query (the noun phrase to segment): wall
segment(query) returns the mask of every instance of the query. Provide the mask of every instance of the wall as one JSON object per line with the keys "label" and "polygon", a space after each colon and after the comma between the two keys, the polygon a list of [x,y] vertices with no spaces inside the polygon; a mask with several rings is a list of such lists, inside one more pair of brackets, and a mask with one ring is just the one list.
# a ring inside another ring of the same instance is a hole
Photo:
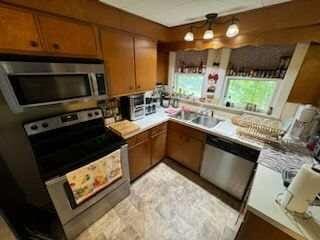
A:
{"label": "wall", "polygon": [[62,106],[62,104],[36,108],[19,114],[13,114],[9,108],[1,93],[0,95],[0,155],[16,180],[19,186],[25,193],[28,201],[36,203],[38,205],[42,205],[46,203],[47,198],[47,194],[43,189],[39,189],[39,185],[41,186],[40,178],[38,173],[37,168],[32,156],[31,148],[23,128],[23,123],[36,119],[58,114],[69,111],[72,111],[87,108],[96,107],[96,101],[70,103]]}

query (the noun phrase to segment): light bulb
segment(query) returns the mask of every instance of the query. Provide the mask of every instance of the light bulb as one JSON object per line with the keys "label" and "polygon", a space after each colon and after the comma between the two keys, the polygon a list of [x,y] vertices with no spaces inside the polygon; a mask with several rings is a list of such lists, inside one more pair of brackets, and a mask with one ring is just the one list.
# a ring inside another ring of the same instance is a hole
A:
{"label": "light bulb", "polygon": [[194,34],[191,32],[187,32],[184,37],[184,40],[190,42],[194,40]]}
{"label": "light bulb", "polygon": [[203,36],[203,39],[207,40],[215,38],[214,37],[214,33],[212,29],[207,29],[209,30],[206,30]]}
{"label": "light bulb", "polygon": [[234,24],[229,25],[227,31],[226,30],[226,35],[229,39],[230,38],[237,36],[239,33],[239,28],[237,24],[233,23]]}

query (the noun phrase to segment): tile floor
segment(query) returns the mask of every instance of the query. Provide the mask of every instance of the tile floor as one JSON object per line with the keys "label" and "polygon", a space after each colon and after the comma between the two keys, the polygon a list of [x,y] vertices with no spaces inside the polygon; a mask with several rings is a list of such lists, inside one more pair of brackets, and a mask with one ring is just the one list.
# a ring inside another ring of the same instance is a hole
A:
{"label": "tile floor", "polygon": [[169,161],[159,164],[132,184],[130,196],[121,202],[115,207],[79,236],[77,240],[93,239],[102,240],[185,240],[233,240],[239,224],[235,224],[238,216],[238,211],[221,200],[221,194],[216,194],[218,197],[210,193],[202,187],[190,180],[190,176],[195,175]]}

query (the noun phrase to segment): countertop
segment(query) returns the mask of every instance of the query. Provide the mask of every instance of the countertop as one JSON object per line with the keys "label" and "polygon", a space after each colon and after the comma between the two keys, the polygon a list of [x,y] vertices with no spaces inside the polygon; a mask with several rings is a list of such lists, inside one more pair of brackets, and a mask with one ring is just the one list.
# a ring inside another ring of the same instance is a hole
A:
{"label": "countertop", "polygon": [[253,141],[239,137],[236,133],[236,126],[233,125],[230,119],[223,117],[224,116],[215,115],[216,118],[223,120],[214,127],[212,128],[207,128],[201,125],[190,122],[192,121],[181,120],[168,116],[165,112],[165,108],[158,108],[157,113],[146,116],[142,119],[134,121],[133,122],[137,124],[140,128],[140,130],[130,135],[126,136],[127,139],[139,133],[147,130],[160,124],[168,121],[168,120],[180,123],[180,124],[191,127],[200,131],[206,132],[206,133],[221,137],[249,147],[253,148],[257,150],[261,150],[263,148],[263,144]]}
{"label": "countertop", "polygon": [[255,176],[247,205],[249,210],[272,225],[286,233],[295,239],[300,240],[320,240],[320,207],[311,207],[310,211],[312,214],[312,218],[308,219],[304,219],[295,216],[281,208],[275,201],[278,195],[284,192],[285,188],[282,183],[282,178],[280,173],[260,164],[259,163]]}

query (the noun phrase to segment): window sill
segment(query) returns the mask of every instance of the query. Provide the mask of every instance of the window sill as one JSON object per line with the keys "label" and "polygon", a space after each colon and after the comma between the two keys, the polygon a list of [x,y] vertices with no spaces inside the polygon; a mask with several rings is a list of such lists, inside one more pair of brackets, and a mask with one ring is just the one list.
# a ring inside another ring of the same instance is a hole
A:
{"label": "window sill", "polygon": [[202,107],[211,108],[222,111],[235,114],[244,114],[244,113],[252,115],[266,118],[276,120],[278,120],[281,119],[273,115],[269,115],[265,113],[248,111],[246,110],[228,107],[223,106],[219,104],[210,103],[204,102],[199,101],[199,99],[192,100],[183,98],[179,98],[180,101],[186,103],[191,104]]}

